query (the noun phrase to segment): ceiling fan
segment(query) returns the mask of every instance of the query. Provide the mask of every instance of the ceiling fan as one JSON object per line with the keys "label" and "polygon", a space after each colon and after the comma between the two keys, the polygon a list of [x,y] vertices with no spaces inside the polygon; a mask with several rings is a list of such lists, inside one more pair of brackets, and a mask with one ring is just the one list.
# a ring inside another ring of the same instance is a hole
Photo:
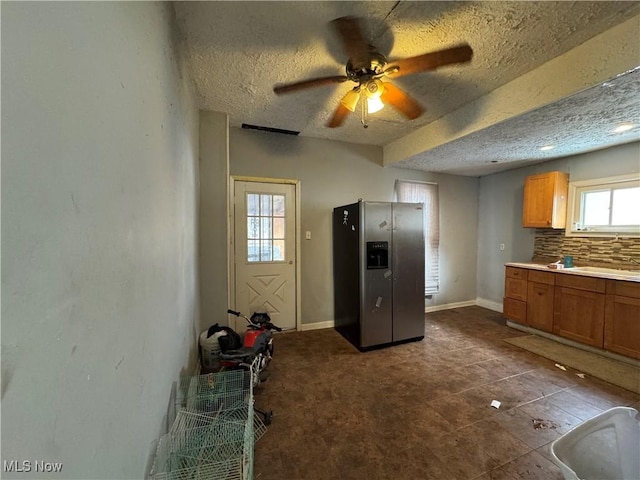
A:
{"label": "ceiling fan", "polygon": [[400,77],[423,71],[432,70],[445,65],[469,62],[474,54],[468,43],[441,50],[390,62],[365,41],[360,24],[360,18],[347,16],[333,20],[331,23],[340,39],[343,47],[349,57],[346,67],[346,75],[339,75],[315,78],[287,84],[276,85],[273,90],[278,95],[290,93],[310,88],[351,81],[356,84],[343,98],[326,126],[332,128],[341,126],[350,112],[354,112],[360,102],[362,124],[367,129],[367,115],[379,110],[386,104],[391,105],[407,118],[414,119],[420,116],[424,110],[417,101],[395,85],[382,79]]}

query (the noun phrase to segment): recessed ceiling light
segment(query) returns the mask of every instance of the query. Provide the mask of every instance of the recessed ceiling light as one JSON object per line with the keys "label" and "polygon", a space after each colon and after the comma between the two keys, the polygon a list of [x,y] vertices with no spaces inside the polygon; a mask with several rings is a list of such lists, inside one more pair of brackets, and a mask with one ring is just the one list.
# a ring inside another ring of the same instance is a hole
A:
{"label": "recessed ceiling light", "polygon": [[614,133],[620,133],[631,130],[632,129],[636,126],[635,125],[631,123],[625,123],[620,125],[614,129],[613,130]]}
{"label": "recessed ceiling light", "polygon": [[539,148],[541,149],[539,150],[544,151],[548,151],[553,149],[556,147],[553,145],[547,145]]}

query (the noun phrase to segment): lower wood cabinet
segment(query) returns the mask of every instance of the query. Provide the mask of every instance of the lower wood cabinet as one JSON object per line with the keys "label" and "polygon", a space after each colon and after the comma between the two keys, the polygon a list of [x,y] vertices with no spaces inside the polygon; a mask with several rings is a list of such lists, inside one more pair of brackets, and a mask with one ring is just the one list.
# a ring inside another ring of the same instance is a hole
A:
{"label": "lower wood cabinet", "polygon": [[591,346],[634,358],[640,359],[640,282],[606,279],[599,277],[577,275],[507,266],[505,274],[505,294],[502,313],[511,321]]}
{"label": "lower wood cabinet", "polygon": [[526,324],[527,308],[527,283],[528,271],[525,269],[506,266],[505,275],[505,296],[503,300],[503,312],[506,317],[515,322],[522,324]]}
{"label": "lower wood cabinet", "polygon": [[526,320],[528,325],[534,328],[548,332],[553,332],[554,294],[554,286],[547,284],[533,282],[529,282],[528,286],[527,301],[527,315]]}
{"label": "lower wood cabinet", "polygon": [[605,294],[565,287],[556,287],[554,303],[553,324],[553,333],[560,336],[585,344],[603,349]]}
{"label": "lower wood cabinet", "polygon": [[511,298],[505,297],[503,300],[503,314],[509,319],[517,323],[526,324],[527,310],[527,303],[523,301],[517,300]]}
{"label": "lower wood cabinet", "polygon": [[624,282],[618,282],[609,280],[607,284],[607,292],[605,304],[605,315],[604,348],[610,351],[635,358],[640,360],[640,283]]}

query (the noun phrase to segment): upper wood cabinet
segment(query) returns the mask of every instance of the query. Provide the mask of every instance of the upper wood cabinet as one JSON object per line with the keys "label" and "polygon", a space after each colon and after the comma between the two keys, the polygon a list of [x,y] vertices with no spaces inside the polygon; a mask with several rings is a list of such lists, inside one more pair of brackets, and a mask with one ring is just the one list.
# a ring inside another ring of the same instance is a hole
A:
{"label": "upper wood cabinet", "polygon": [[565,229],[569,175],[563,172],[555,171],[530,176],[525,179],[523,209],[523,227],[550,228]]}

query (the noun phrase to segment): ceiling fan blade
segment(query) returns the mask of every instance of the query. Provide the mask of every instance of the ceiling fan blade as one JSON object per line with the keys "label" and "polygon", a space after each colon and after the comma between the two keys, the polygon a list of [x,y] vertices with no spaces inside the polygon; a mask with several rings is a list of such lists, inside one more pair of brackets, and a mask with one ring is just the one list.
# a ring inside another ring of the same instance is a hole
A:
{"label": "ceiling fan blade", "polygon": [[388,63],[385,68],[388,77],[395,78],[423,71],[432,70],[445,65],[460,63],[464,63],[470,61],[473,55],[473,49],[467,44],[463,44],[458,46],[417,56],[407,58]]}
{"label": "ceiling fan blade", "polygon": [[327,122],[326,127],[333,128],[341,126],[351,111],[345,107],[342,103],[340,103],[334,113],[333,117]]}
{"label": "ceiling fan blade", "polygon": [[383,103],[387,104],[388,103],[408,118],[410,119],[414,119],[420,116],[424,110],[416,101],[402,90],[388,82],[383,82],[384,89],[380,97]]}
{"label": "ceiling fan blade", "polygon": [[340,38],[345,52],[346,52],[351,63],[355,68],[366,66],[368,60],[370,48],[367,41],[365,41],[358,17],[346,16],[334,20],[331,22]]}
{"label": "ceiling fan blade", "polygon": [[343,75],[322,77],[287,84],[283,84],[274,86],[273,91],[279,95],[294,92],[300,90],[343,82],[349,79]]}

